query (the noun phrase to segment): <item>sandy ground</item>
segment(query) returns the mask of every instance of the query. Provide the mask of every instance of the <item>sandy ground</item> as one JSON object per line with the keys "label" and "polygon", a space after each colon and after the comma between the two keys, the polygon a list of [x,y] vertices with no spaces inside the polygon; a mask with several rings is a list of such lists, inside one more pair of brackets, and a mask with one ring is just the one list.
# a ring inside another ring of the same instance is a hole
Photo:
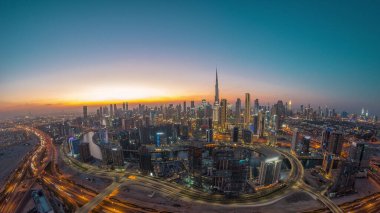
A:
{"label": "sandy ground", "polygon": [[5,147],[0,148],[0,185],[4,184],[8,177],[17,166],[22,159],[29,151],[33,149],[34,145],[38,143],[38,139],[33,139],[29,141],[26,141],[31,145],[24,145],[24,143],[20,143]]}
{"label": "sandy ground", "polygon": [[315,200],[308,195],[302,192],[296,192],[277,202],[266,206],[258,207],[234,207],[215,205],[208,203],[203,204],[201,203],[195,203],[190,201],[176,200],[161,194],[157,193],[151,198],[148,195],[152,194],[153,190],[144,186],[139,185],[133,184],[121,187],[115,198],[123,199],[138,205],[148,206],[162,211],[179,212],[221,212],[258,213],[291,213],[323,208],[323,206],[320,202]]}
{"label": "sandy ground", "polygon": [[357,193],[352,194],[337,198],[333,198],[332,200],[337,204],[341,204],[343,203],[352,201],[362,197],[368,196],[374,193],[379,192],[380,192],[380,185],[375,182],[372,178],[357,178],[355,184],[355,188],[357,191]]}

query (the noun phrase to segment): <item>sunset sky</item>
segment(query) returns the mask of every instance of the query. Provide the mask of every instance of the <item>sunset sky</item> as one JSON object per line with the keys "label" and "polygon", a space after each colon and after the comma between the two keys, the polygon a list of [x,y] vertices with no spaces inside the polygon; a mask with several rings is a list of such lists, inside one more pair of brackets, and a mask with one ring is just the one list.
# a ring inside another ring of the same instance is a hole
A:
{"label": "sunset sky", "polygon": [[380,113],[380,1],[296,1],[292,3],[280,1],[177,1],[166,0],[164,5],[159,1],[20,1],[2,0],[0,4],[0,113],[20,112],[46,108],[57,109],[75,105],[105,103],[111,101],[118,102],[124,100],[139,102],[179,101],[205,98],[211,101],[214,93],[215,70],[218,66],[220,95],[233,104],[237,97],[243,98],[245,92],[250,92],[253,100],[258,98],[262,104],[271,103],[280,99],[284,101],[292,100],[294,105],[307,104],[326,106],[358,113],[364,106],[371,113]]}

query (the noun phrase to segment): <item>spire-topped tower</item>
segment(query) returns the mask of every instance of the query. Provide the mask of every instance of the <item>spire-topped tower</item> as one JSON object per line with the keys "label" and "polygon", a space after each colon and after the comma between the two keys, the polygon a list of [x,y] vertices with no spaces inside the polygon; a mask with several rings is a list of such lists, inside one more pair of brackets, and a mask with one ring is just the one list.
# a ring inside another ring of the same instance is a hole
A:
{"label": "spire-topped tower", "polygon": [[217,67],[216,69],[216,76],[215,91],[215,97],[214,104],[219,104],[219,93],[218,82],[218,78]]}

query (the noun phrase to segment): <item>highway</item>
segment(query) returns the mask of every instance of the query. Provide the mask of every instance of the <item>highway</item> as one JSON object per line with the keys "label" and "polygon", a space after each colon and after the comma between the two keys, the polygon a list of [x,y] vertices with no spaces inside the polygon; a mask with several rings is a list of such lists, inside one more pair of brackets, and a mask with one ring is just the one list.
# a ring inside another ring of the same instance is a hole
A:
{"label": "highway", "polygon": [[[239,198],[233,199],[226,199],[223,195],[211,194],[192,188],[189,188],[175,183],[171,183],[161,179],[130,172],[107,172],[88,164],[82,164],[74,159],[66,157],[61,146],[59,153],[49,137],[44,133],[39,130],[25,127],[40,138],[41,144],[34,154],[29,156],[18,170],[14,178],[7,184],[5,192],[1,198],[5,200],[0,205],[0,213],[16,212],[15,211],[23,198],[33,184],[35,180],[40,179],[43,185],[63,199],[66,203],[78,212],[159,212],[155,209],[139,206],[124,200],[119,200],[115,199],[115,195],[119,187],[129,182],[151,188],[174,200],[181,200],[193,202],[204,203],[211,205],[235,207],[243,206],[248,207],[256,207],[272,204],[297,191],[303,191],[308,193],[322,202],[328,209],[317,210],[314,212],[360,212],[364,210],[370,212],[378,212],[380,204],[380,194],[367,197],[362,201],[348,203],[338,206],[320,192],[319,193],[303,182],[304,169],[300,162],[296,157],[289,153],[272,147],[274,151],[281,153],[284,157],[288,158],[291,164],[291,171],[286,182],[282,184],[278,184],[275,188],[265,189],[253,194],[242,194]],[[103,177],[111,178],[118,177],[121,181],[115,181],[110,185],[99,193],[95,191],[74,183],[63,174],[58,173],[56,166],[58,155],[60,155],[68,165],[80,172]],[[131,176],[135,177],[133,179],[129,178]],[[366,201],[366,205],[361,203]],[[17,184],[21,182],[26,184]]]}
{"label": "highway", "polygon": [[39,130],[30,127],[22,126],[16,126],[19,128],[31,133],[36,134],[40,141],[40,144],[37,149],[27,155],[25,159],[22,164],[18,168],[15,176],[10,179],[7,183],[3,192],[0,196],[0,212],[5,213],[9,212],[10,213],[15,212],[19,209],[20,205],[38,177],[43,172],[45,167],[51,160],[50,155],[51,157],[52,147],[51,139],[43,132]]}

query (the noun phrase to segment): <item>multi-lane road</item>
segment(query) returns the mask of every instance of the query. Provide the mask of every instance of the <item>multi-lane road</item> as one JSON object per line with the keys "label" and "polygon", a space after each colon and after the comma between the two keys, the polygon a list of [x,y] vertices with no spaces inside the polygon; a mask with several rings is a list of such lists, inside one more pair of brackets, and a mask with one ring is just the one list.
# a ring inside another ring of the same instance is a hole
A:
{"label": "multi-lane road", "polygon": [[[0,196],[0,212],[5,213],[12,212],[16,212],[26,195],[37,179],[41,180],[42,184],[62,199],[71,209],[80,212],[158,212],[158,210],[147,207],[139,206],[124,200],[118,200],[111,196],[119,187],[128,183],[128,181],[133,181],[138,184],[151,188],[176,200],[183,200],[193,202],[205,203],[212,205],[235,207],[241,206],[250,207],[254,207],[268,205],[272,204],[296,191],[303,191],[308,193],[323,203],[329,209],[323,210],[316,210],[323,212],[327,211],[334,212],[378,212],[380,209],[380,193],[350,203],[346,203],[338,206],[320,192],[314,190],[303,181],[304,170],[298,159],[290,153],[273,148],[273,150],[279,152],[290,161],[292,167],[287,182],[272,189],[264,190],[254,194],[245,194],[236,199],[228,200],[223,195],[213,195],[194,189],[185,187],[181,185],[172,183],[156,178],[141,175],[137,173],[130,173],[106,172],[94,166],[78,162],[66,164],[81,172],[102,177],[112,178],[119,177],[113,183],[103,190],[99,192],[89,189],[75,183],[58,172],[56,167],[59,154],[50,137],[40,130],[28,127],[22,127],[38,136],[41,142],[39,147],[32,153],[26,156],[25,160],[17,170],[12,180],[8,181],[4,191]],[[66,158],[67,156],[61,153],[62,158],[67,162],[76,160]],[[132,176],[135,178],[127,178]]]}

